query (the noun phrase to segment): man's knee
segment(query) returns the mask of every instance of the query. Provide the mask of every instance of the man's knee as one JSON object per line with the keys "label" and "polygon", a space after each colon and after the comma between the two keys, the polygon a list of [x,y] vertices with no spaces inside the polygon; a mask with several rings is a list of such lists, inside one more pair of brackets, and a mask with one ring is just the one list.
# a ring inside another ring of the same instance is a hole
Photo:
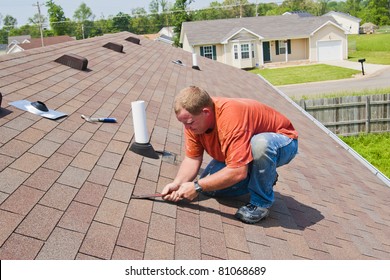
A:
{"label": "man's knee", "polygon": [[260,135],[255,135],[257,136],[252,137],[251,142],[251,148],[253,157],[256,161],[256,159],[260,159],[266,153],[268,146],[268,140]]}

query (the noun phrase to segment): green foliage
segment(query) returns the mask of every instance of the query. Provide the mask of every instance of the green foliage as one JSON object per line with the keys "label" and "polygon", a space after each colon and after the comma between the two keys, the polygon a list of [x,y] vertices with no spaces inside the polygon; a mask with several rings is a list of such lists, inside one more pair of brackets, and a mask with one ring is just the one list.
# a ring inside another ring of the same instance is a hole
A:
{"label": "green foliage", "polygon": [[390,133],[384,133],[380,134],[362,134],[358,136],[354,136],[344,137],[338,137],[351,147],[358,153],[389,178],[390,178],[390,149],[387,147],[390,147]]}
{"label": "green foliage", "polygon": [[365,58],[367,63],[379,64],[383,64],[390,65],[390,34],[369,34],[365,35],[349,35],[348,38],[349,51],[348,52],[349,56],[349,60],[353,61],[357,61],[361,58]]}
{"label": "green foliage", "polygon": [[64,12],[61,6],[55,4],[53,0],[48,0],[45,5],[48,9],[49,20],[51,28],[56,36],[64,35],[68,33],[69,33],[69,23],[66,21],[69,21],[65,16]]}
{"label": "green foliage", "polygon": [[117,31],[125,31],[129,30],[129,29],[131,18],[130,16],[121,12],[120,11],[112,20],[113,24],[112,24],[116,32]]}
{"label": "green foliage", "polygon": [[180,46],[179,42],[181,30],[181,26],[183,22],[192,21],[192,15],[186,11],[188,5],[192,3],[195,0],[176,0],[176,1],[173,7],[173,11],[174,15],[173,19],[172,24],[174,28],[173,29],[174,33],[176,34],[174,38],[174,45],[176,46]]}

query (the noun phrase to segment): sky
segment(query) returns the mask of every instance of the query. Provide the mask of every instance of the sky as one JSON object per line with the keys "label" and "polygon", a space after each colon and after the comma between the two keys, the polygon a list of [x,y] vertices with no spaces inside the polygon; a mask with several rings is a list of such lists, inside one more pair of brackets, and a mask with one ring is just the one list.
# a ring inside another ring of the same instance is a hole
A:
{"label": "sky", "polygon": [[[91,10],[97,20],[102,17],[106,18],[111,15],[116,15],[120,12],[131,14],[131,9],[142,7],[149,13],[149,6],[150,0],[54,0],[54,4],[61,6],[65,14],[65,17],[72,19],[75,11],[83,1]],[[20,26],[28,23],[28,18],[31,18],[38,13],[37,2],[41,5],[41,13],[48,18],[47,13],[47,8],[42,4],[46,3],[46,0],[37,1],[35,0],[0,0],[0,14],[4,17],[10,15],[17,19],[17,25]],[[192,9],[196,9],[207,8],[212,1],[217,1],[215,0],[196,0],[188,6]],[[169,0],[167,1],[173,4],[176,0]],[[222,0],[217,0],[218,2],[222,3]],[[1,21],[0,28],[2,25]]]}

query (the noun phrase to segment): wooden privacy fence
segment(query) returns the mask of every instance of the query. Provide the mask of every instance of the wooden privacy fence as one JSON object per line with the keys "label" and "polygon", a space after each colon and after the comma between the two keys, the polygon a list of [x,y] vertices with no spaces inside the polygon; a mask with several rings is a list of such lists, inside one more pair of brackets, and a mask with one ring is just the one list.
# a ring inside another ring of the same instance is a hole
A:
{"label": "wooden privacy fence", "polygon": [[362,133],[390,132],[390,94],[379,94],[381,95],[357,96],[342,97],[308,100],[300,100],[299,105],[331,131],[336,134],[345,136],[350,135],[356,135]]}

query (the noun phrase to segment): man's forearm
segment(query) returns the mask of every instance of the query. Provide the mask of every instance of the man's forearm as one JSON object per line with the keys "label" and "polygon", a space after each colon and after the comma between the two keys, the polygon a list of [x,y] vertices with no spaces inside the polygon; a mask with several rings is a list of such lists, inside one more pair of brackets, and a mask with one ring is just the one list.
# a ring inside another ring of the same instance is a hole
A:
{"label": "man's forearm", "polygon": [[243,180],[247,177],[248,170],[247,166],[241,166],[243,167],[233,168],[225,167],[217,172],[203,178],[198,181],[204,191],[212,191],[224,189],[233,185]]}
{"label": "man's forearm", "polygon": [[178,172],[174,180],[174,182],[180,185],[180,184],[185,182],[189,182],[195,179],[199,171],[202,162],[202,158],[197,158],[193,159],[191,158],[185,157],[181,164]]}

